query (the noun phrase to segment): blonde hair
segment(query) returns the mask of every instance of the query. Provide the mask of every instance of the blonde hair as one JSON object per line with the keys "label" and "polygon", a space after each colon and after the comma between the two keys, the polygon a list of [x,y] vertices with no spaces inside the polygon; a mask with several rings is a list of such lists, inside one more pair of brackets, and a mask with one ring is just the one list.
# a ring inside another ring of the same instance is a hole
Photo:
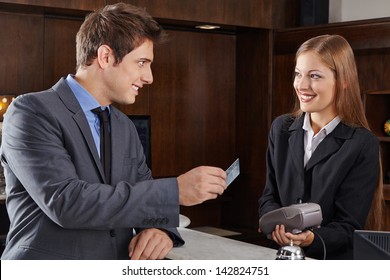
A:
{"label": "blonde hair", "polygon": [[[361,95],[355,59],[353,51],[346,39],[338,35],[322,35],[310,39],[303,43],[299,48],[296,54],[295,60],[302,54],[309,51],[316,53],[323,63],[333,71],[336,83],[335,90],[335,104],[337,113],[343,123],[353,127],[363,127],[371,131],[365,113]],[[384,202],[383,195],[383,177],[381,160],[379,156],[380,164],[380,171],[376,190],[373,199],[371,208],[367,218],[365,228],[375,230],[380,230],[382,225],[382,215]],[[300,108],[297,95],[293,115],[297,117],[303,113]]]}

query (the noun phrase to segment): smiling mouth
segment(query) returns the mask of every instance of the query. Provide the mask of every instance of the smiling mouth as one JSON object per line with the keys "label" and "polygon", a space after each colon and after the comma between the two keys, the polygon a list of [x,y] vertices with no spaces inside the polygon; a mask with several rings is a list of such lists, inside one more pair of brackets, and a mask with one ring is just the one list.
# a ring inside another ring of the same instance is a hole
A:
{"label": "smiling mouth", "polygon": [[315,98],[315,95],[302,94],[298,95],[300,96],[300,100],[303,102],[309,102]]}
{"label": "smiling mouth", "polygon": [[133,85],[132,84],[132,88],[136,91],[138,91],[140,87]]}

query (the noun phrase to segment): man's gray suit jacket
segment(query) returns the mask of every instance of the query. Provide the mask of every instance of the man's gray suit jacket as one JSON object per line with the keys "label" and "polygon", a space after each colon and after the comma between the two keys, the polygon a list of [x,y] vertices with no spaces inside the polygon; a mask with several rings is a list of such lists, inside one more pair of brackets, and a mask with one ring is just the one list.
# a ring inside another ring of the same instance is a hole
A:
{"label": "man's gray suit jacket", "polygon": [[7,209],[11,223],[6,247],[1,259],[128,259],[128,245],[133,235],[133,228],[166,228],[179,244],[184,243],[175,227],[179,225],[179,208],[177,178],[153,179],[150,170],[145,163],[145,156],[135,127],[128,117],[115,108],[111,109],[112,169],[111,184],[107,184],[88,122],[76,98],[63,78],[49,90],[23,95],[14,100],[8,110],[3,125],[3,136],[1,159],[4,167],[7,187]]}

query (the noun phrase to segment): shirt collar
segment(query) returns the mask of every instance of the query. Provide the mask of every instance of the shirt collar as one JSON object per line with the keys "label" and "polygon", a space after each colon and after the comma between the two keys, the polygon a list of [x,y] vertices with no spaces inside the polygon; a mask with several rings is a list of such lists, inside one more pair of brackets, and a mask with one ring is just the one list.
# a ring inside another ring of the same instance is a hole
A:
{"label": "shirt collar", "polygon": [[[321,129],[319,133],[322,131],[324,131],[326,135],[330,134],[337,126],[340,122],[341,120],[339,116],[337,116],[325,126]],[[302,128],[306,131],[312,131],[312,128],[310,122],[310,113],[305,113],[304,121],[303,124]]]}
{"label": "shirt collar", "polygon": [[75,80],[74,75],[69,74],[66,79],[66,81],[73,92],[84,112],[91,111],[91,110],[100,106],[103,109],[108,108],[110,111],[110,106],[104,107],[102,107],[94,97],[83,87]]}

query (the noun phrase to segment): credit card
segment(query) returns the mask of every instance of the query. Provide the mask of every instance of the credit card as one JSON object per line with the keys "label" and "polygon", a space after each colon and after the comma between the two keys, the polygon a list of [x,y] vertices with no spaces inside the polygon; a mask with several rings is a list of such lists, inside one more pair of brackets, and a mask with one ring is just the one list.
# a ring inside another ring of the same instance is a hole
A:
{"label": "credit card", "polygon": [[240,173],[240,170],[239,159],[238,157],[226,171],[227,175],[227,178],[226,181],[228,187],[237,177]]}

